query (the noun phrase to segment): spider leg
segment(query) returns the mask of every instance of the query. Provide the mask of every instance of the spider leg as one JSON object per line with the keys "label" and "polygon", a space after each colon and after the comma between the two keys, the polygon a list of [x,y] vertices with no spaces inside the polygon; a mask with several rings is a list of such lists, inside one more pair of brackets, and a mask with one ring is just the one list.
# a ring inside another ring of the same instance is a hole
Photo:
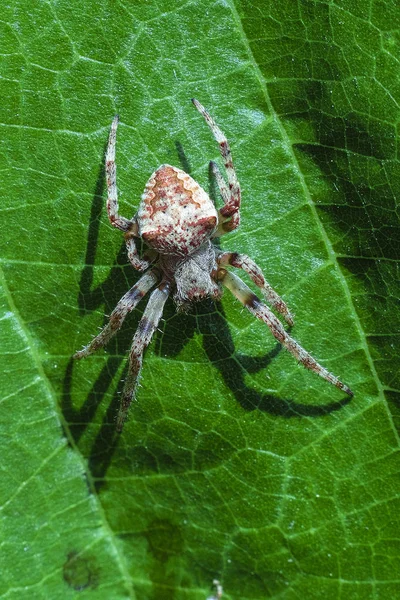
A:
{"label": "spider leg", "polygon": [[[232,231],[238,227],[240,223],[240,212],[238,211],[231,216],[233,217],[227,218],[222,216],[219,210],[218,217],[218,228],[212,236],[212,238],[221,236]],[[210,160],[210,165],[218,186],[220,193],[225,205],[230,201],[229,191],[226,183],[219,169],[218,165],[214,162]]]}
{"label": "spider leg", "polygon": [[169,294],[169,287],[168,283],[164,282],[153,291],[150,297],[142,318],[134,335],[130,353],[128,372],[122,395],[121,403],[117,419],[117,433],[121,432],[131,403],[135,395],[142,366],[143,358],[143,353],[149,344],[161,318],[164,306]]}
{"label": "spider leg", "polygon": [[107,205],[108,216],[111,224],[115,227],[126,232],[132,227],[132,222],[118,214],[119,205],[118,204],[118,200],[116,178],[115,148],[116,144],[116,134],[119,118],[117,114],[114,118],[111,126],[106,154],[106,173],[108,194]]}
{"label": "spider leg", "polygon": [[116,134],[119,118],[117,114],[113,120],[110,131],[106,155],[106,174],[108,194],[107,201],[107,210],[110,223],[115,227],[125,232],[125,237],[129,260],[135,269],[142,271],[146,270],[150,265],[151,261],[140,258],[136,247],[134,237],[138,236],[138,228],[135,220],[129,220],[119,215],[118,195],[117,191],[116,174],[115,149],[116,143]]}
{"label": "spider leg", "polygon": [[323,378],[349,395],[354,396],[353,392],[335,376],[322,366],[285,331],[281,323],[268,307],[261,302],[258,298],[239,277],[221,267],[218,271],[218,278],[249,311],[256,317],[266,323],[274,336],[294,357],[308,369],[313,371]]}
{"label": "spider leg", "polygon": [[219,211],[219,217],[221,222],[228,220],[233,220],[230,231],[234,229],[239,225],[240,193],[240,187],[233,164],[231,152],[229,144],[224,134],[207,111],[196,99],[192,99],[193,104],[204,118],[219,145],[221,155],[223,159],[228,181],[228,187],[225,183],[219,169],[213,166],[213,170],[224,201],[224,205]]}
{"label": "spider leg", "polygon": [[128,258],[133,267],[137,270],[143,272],[148,268],[158,255],[157,251],[149,249],[145,252],[142,258],[140,258],[136,245],[135,239],[136,235],[129,231],[124,234]]}
{"label": "spider leg", "polygon": [[221,266],[230,265],[234,267],[239,268],[245,271],[256,285],[259,287],[268,303],[272,305],[285,319],[289,325],[293,326],[294,324],[293,317],[284,301],[267,282],[260,268],[251,258],[244,254],[240,254],[233,252],[223,252],[217,255],[217,263]]}
{"label": "spider leg", "polygon": [[83,359],[106,345],[109,341],[117,332],[120,328],[128,313],[133,310],[148,291],[156,284],[159,279],[157,271],[151,271],[141,277],[139,281],[122,297],[113,311],[110,316],[109,321],[98,335],[85,347],[73,355],[73,359]]}

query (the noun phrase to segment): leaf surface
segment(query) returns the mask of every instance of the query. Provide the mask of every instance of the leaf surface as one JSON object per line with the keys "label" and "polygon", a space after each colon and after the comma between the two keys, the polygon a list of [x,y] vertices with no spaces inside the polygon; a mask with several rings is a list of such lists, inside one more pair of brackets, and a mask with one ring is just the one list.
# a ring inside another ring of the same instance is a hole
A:
{"label": "leaf surface", "polygon": [[[223,581],[226,599],[382,599],[399,597],[399,344],[399,252],[397,126],[399,118],[400,11],[394,2],[231,2],[47,2],[16,0],[3,7],[1,24],[0,103],[2,191],[1,280],[2,288],[1,339],[2,365],[0,432],[3,461],[0,494],[3,527],[1,598],[128,598],[142,600],[206,600],[214,577]],[[227,292],[221,303],[202,302],[189,314],[177,314],[171,302],[147,355],[139,392],[121,437],[115,436],[115,420],[130,341],[146,303],[142,302],[107,349],[76,365],[70,356],[94,336],[118,301],[139,276],[128,264],[121,234],[110,227],[105,211],[104,150],[112,117],[119,112],[117,158],[121,213],[129,217],[135,212],[146,180],[159,164],[170,163],[185,169],[220,203],[208,171],[208,160],[219,160],[216,144],[189,99],[196,96],[210,111],[230,140],[243,195],[241,229],[221,239],[221,247],[251,255],[297,316],[292,336],[356,392],[352,401],[298,364]]]}

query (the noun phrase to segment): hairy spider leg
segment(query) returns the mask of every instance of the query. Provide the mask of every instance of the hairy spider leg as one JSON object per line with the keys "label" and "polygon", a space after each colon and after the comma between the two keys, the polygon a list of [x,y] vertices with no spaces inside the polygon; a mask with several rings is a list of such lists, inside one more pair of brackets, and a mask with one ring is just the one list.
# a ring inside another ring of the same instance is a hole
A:
{"label": "hairy spider leg", "polygon": [[142,276],[139,280],[120,300],[110,316],[108,322],[97,336],[85,347],[73,355],[73,359],[83,359],[106,345],[109,341],[119,330],[128,313],[133,310],[144,296],[159,280],[159,274],[155,271],[150,271]]}
{"label": "hairy spider leg", "polygon": [[119,118],[117,114],[113,120],[110,131],[106,155],[106,174],[108,194],[107,201],[107,210],[110,223],[115,227],[125,232],[125,238],[129,260],[134,268],[140,271],[144,271],[150,266],[151,262],[145,259],[140,259],[134,238],[138,236],[138,228],[135,220],[129,220],[123,217],[118,214],[119,209],[116,176],[115,150],[116,144],[116,135]]}
{"label": "hairy spider leg", "polygon": [[[211,237],[213,238],[221,236],[234,230],[240,226],[240,213],[238,210],[232,217],[227,220],[226,217],[221,216],[220,211],[218,214],[218,225],[217,229]],[[230,202],[230,194],[226,183],[220,171],[218,166],[214,161],[210,161],[210,165],[221,195],[225,205]]]}
{"label": "hairy spider leg", "polygon": [[[221,225],[219,228],[221,231],[219,235],[237,228],[239,224],[240,194],[240,187],[233,164],[230,147],[227,139],[224,134],[215,122],[204,106],[195,99],[192,99],[193,104],[204,118],[219,145],[221,155],[223,159],[228,181],[228,187],[227,187],[219,170],[213,163],[212,168],[224,201],[224,206],[219,210],[219,214]],[[227,220],[233,221],[225,230],[222,226],[222,223]]]}
{"label": "hairy spider leg", "polygon": [[274,336],[300,363],[343,391],[350,396],[354,395],[350,388],[344,384],[335,376],[322,366],[285,331],[281,323],[268,307],[262,303],[259,299],[241,279],[233,273],[229,272],[222,268],[218,269],[218,278],[249,311],[256,317],[264,322],[269,328]]}
{"label": "hairy spider leg", "polygon": [[119,118],[117,114],[113,119],[110,131],[109,136],[106,154],[106,173],[108,194],[107,201],[107,208],[109,220],[113,226],[125,232],[129,230],[132,225],[132,222],[118,214],[119,207],[118,200],[116,177],[115,149],[116,143],[116,135]]}
{"label": "hairy spider leg", "polygon": [[229,265],[244,270],[255,284],[259,287],[268,303],[272,305],[284,318],[290,326],[294,326],[293,316],[290,312],[286,304],[283,300],[267,282],[259,266],[251,258],[244,254],[240,254],[235,252],[222,252],[216,256],[218,265],[223,266]]}
{"label": "hairy spider leg", "polygon": [[116,429],[118,433],[122,432],[123,427],[131,402],[135,396],[143,361],[143,353],[149,344],[161,318],[164,306],[169,294],[169,284],[164,282],[152,292],[142,318],[134,335],[130,353],[128,371],[122,395],[121,403],[117,418],[117,424]]}

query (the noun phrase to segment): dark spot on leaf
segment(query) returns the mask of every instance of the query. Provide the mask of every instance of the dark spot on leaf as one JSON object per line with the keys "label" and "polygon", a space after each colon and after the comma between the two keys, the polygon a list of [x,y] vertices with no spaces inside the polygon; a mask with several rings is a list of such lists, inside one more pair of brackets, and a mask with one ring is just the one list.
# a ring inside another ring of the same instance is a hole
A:
{"label": "dark spot on leaf", "polygon": [[146,537],[148,541],[150,550],[155,558],[163,563],[173,556],[176,556],[182,553],[184,543],[181,531],[177,525],[165,519],[156,519],[150,523],[146,533]]}
{"label": "dark spot on leaf", "polygon": [[66,561],[63,567],[63,577],[68,586],[77,591],[81,591],[88,588],[96,589],[98,585],[100,577],[100,571],[96,563],[96,558],[91,555],[81,555],[75,550],[69,553]]}

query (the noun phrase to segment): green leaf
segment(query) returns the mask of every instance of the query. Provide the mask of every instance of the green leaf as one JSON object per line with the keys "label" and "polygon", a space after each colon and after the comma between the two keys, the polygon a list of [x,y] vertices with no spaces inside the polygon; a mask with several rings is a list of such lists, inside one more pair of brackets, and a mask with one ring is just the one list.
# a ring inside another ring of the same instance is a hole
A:
{"label": "green leaf", "polygon": [[[400,10],[394,0],[320,2],[202,1],[49,2],[14,0],[1,8],[0,108],[2,173],[1,298],[2,399],[0,412],[2,539],[0,598],[128,598],[142,600],[205,600],[215,577],[224,583],[224,599],[382,599],[399,597],[399,344],[399,169],[397,151],[400,92]],[[208,174],[208,160],[218,158],[218,149],[207,127],[189,101],[194,95],[208,108],[230,140],[243,195],[242,228],[221,239],[221,247],[250,254],[297,316],[291,335],[356,392],[353,400],[300,366],[278,346],[265,325],[252,319],[227,292],[220,304],[205,302],[182,316],[168,303],[157,337],[147,352],[141,387],[121,437],[115,436],[115,420],[130,341],[145,306],[143,301],[107,349],[75,365],[70,356],[93,337],[119,299],[139,276],[128,263],[120,234],[109,226],[105,210],[104,149],[113,114],[120,113],[117,153],[121,214],[133,215],[148,176],[163,162],[183,167],[214,197],[216,189]]]}

